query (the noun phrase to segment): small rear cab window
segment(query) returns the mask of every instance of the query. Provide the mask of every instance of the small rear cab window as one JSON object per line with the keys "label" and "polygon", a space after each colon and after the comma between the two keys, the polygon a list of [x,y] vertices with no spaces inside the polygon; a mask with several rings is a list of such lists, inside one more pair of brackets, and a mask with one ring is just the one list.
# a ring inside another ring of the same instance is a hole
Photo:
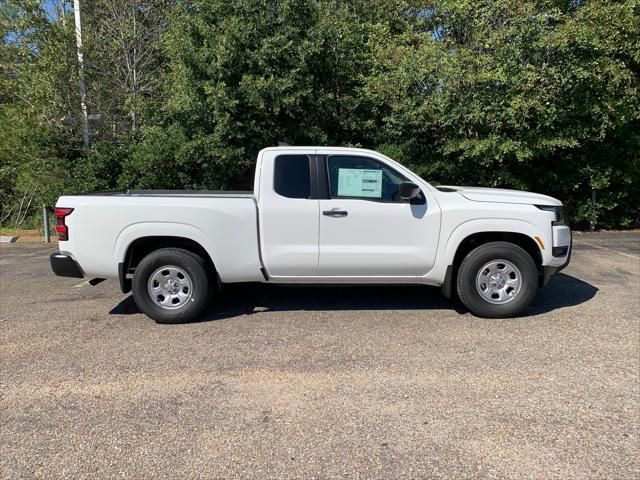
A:
{"label": "small rear cab window", "polygon": [[295,155],[279,155],[275,158],[274,173],[274,189],[276,193],[287,198],[308,199],[311,193],[310,171],[309,158],[307,155]]}

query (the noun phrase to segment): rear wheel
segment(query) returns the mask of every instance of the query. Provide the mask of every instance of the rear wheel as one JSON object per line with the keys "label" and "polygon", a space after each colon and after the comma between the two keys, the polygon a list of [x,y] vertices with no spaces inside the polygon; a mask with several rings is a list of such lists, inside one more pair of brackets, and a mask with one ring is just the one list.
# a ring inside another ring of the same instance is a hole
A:
{"label": "rear wheel", "polygon": [[211,299],[213,285],[207,272],[205,261],[197,255],[185,250],[174,248],[163,248],[149,254],[138,264],[133,277],[133,297],[140,310],[158,323],[184,323],[194,320],[204,311]]}
{"label": "rear wheel", "polygon": [[529,254],[517,245],[506,242],[492,242],[477,247],[468,254],[461,263],[457,278],[457,289],[460,300],[473,314],[482,317],[504,318],[516,315],[529,306],[535,297],[538,287],[538,273],[535,263]]}

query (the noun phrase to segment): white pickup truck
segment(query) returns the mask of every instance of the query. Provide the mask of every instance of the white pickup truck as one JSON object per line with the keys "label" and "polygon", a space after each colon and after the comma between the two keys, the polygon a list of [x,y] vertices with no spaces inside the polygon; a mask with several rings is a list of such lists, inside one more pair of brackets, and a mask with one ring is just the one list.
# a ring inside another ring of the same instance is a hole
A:
{"label": "white pickup truck", "polygon": [[548,196],[521,191],[447,186],[434,187],[398,163],[375,151],[352,148],[316,147],[276,147],[263,149],[257,157],[254,192],[132,190],[116,193],[98,193],[59,197],[55,211],[60,253],[51,255],[51,266],[56,275],[73,277],[118,278],[122,292],[132,291],[137,306],[159,323],[182,323],[198,317],[227,282],[270,282],[280,284],[421,284],[439,286],[448,298],[454,293],[473,314],[484,317],[506,317],[518,314],[532,302],[539,286],[544,286],[550,277],[568,264],[571,251],[571,234],[561,202]]}

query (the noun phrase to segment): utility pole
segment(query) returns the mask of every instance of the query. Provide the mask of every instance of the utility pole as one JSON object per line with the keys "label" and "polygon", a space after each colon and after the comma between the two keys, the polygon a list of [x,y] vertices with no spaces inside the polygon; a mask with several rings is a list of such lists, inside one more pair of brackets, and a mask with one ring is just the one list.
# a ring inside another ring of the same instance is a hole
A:
{"label": "utility pole", "polygon": [[84,72],[84,66],[82,48],[82,34],[81,25],[80,0],[73,0],[73,6],[74,12],[77,53],[79,79],[78,84],[79,90],[82,119],[83,144],[85,151],[88,151],[89,145],[88,111],[86,101],[86,94]]}
{"label": "utility pole", "polygon": [[[597,212],[596,207],[597,209],[597,201],[596,190],[592,188],[591,201],[595,212],[596,211]],[[592,217],[594,218],[590,223],[590,230],[591,232],[595,231],[596,227],[596,222],[597,216]]]}

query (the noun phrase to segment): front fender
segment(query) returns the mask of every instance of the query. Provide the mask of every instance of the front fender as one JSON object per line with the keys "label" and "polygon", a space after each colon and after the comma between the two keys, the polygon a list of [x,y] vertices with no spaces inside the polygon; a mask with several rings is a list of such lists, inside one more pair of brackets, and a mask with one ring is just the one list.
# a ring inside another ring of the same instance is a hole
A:
{"label": "front fender", "polygon": [[454,258],[458,248],[464,239],[474,234],[493,232],[499,232],[523,234],[531,238],[538,247],[543,260],[546,256],[535,239],[536,235],[540,237],[545,245],[548,243],[543,231],[534,224],[524,220],[518,219],[505,219],[484,218],[470,220],[462,223],[453,229],[438,251],[438,260],[432,271],[422,279],[426,283],[440,285],[444,284],[447,274],[447,267],[453,264]]}

